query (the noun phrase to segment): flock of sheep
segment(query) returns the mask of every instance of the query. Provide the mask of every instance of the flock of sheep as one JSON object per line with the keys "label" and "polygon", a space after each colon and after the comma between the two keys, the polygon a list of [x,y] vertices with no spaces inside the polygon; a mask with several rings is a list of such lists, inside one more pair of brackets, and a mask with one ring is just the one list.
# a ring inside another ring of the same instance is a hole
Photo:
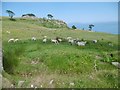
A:
{"label": "flock of sheep", "polygon": [[[75,44],[79,46],[85,46],[87,42],[88,41],[82,40],[78,39],[80,38],[74,39],[71,37],[67,37],[65,40],[72,45]],[[57,37],[55,39],[51,39],[51,42],[57,44],[61,43],[64,39]],[[18,42],[19,40],[20,39],[16,39],[12,38],[8,40],[8,43],[13,42]],[[48,42],[47,36],[44,36],[42,42],[44,43]],[[34,37],[31,38],[32,41],[36,41],[37,39]],[[93,43],[97,43],[99,41],[97,40],[92,40]]]}

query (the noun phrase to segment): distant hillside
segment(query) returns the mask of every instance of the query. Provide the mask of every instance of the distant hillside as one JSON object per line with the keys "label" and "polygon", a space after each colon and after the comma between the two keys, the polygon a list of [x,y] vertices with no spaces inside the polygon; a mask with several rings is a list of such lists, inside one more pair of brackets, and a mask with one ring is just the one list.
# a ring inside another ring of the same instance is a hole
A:
{"label": "distant hillside", "polygon": [[[36,21],[36,22],[34,22],[35,23],[39,24],[40,26],[43,26],[48,28],[68,28],[67,24],[64,21],[61,20],[57,20],[57,19],[47,19],[47,18],[28,18],[28,17],[27,18],[21,18],[21,20],[31,20],[32,19],[33,21]],[[33,22],[32,22],[33,23]]]}

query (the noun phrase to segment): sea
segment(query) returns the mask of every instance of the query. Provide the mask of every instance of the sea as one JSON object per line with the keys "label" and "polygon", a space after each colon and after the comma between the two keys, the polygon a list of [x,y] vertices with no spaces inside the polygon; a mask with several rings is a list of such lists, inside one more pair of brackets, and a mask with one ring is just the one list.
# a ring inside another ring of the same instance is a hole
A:
{"label": "sea", "polygon": [[69,23],[68,25],[71,29],[72,25],[74,25],[79,29],[89,30],[89,28],[88,28],[90,24],[93,24],[95,26],[91,29],[96,32],[101,32],[113,34],[120,34],[120,32],[118,32],[118,22],[105,22],[101,23],[86,23],[88,24],[82,23]]}

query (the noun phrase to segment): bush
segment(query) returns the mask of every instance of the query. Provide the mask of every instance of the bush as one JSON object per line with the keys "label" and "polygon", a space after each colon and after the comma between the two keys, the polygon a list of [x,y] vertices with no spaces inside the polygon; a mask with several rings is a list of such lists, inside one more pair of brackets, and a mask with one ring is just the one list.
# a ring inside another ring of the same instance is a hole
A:
{"label": "bush", "polygon": [[72,29],[77,29],[75,25],[74,26],[73,24]]}
{"label": "bush", "polygon": [[15,48],[8,46],[6,47],[5,48],[5,49],[3,53],[3,67],[6,72],[10,74],[13,74],[15,69],[18,65],[19,63],[19,59],[18,58],[24,50],[24,48],[19,46]]}

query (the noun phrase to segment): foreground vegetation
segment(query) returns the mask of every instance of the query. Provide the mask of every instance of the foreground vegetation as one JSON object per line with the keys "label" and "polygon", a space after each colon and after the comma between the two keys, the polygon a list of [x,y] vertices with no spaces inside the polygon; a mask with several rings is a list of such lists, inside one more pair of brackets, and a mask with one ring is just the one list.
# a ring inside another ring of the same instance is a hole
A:
{"label": "foreground vegetation", "polygon": [[[91,32],[80,30],[74,30],[66,28],[54,28],[54,29],[43,27],[39,25],[33,23],[38,23],[33,20],[32,19],[30,23],[26,20],[15,19],[17,20],[15,21],[11,21],[6,18],[3,18],[3,56],[5,56],[5,61],[12,61],[11,64],[13,64],[12,71],[8,70],[11,68],[6,67],[5,71],[3,71],[3,76],[8,79],[11,84],[14,84],[15,87],[30,87],[31,84],[40,88],[42,87],[45,88],[62,88],[60,87],[67,88],[100,88],[117,88],[118,86],[118,69],[110,63],[114,61],[120,62],[118,59],[118,42],[117,35],[114,35],[105,33]],[[67,38],[65,37],[70,36],[74,38],[86,39],[89,43],[84,47],[77,46],[75,45],[71,45],[66,41],[62,42],[58,45],[56,45],[50,42],[50,39],[54,38],[58,36],[62,38]],[[14,43],[10,43],[6,42],[11,38],[18,38],[21,40],[18,42]],[[42,43],[42,39],[45,35],[48,37],[49,41],[46,43]],[[30,40],[33,35],[37,38],[37,41],[32,41]],[[99,40],[99,42],[95,44],[91,42],[94,38],[95,39]],[[18,85],[19,81],[24,81],[24,83],[20,86]],[[3,87],[10,87],[10,85],[6,85],[6,83],[3,83]],[[114,45],[112,46],[108,45],[109,41],[110,42]],[[10,34],[6,33],[6,31],[10,31]],[[50,83],[51,79],[54,82]],[[113,56],[110,55],[112,54]],[[96,63],[96,68],[95,66]]]}

